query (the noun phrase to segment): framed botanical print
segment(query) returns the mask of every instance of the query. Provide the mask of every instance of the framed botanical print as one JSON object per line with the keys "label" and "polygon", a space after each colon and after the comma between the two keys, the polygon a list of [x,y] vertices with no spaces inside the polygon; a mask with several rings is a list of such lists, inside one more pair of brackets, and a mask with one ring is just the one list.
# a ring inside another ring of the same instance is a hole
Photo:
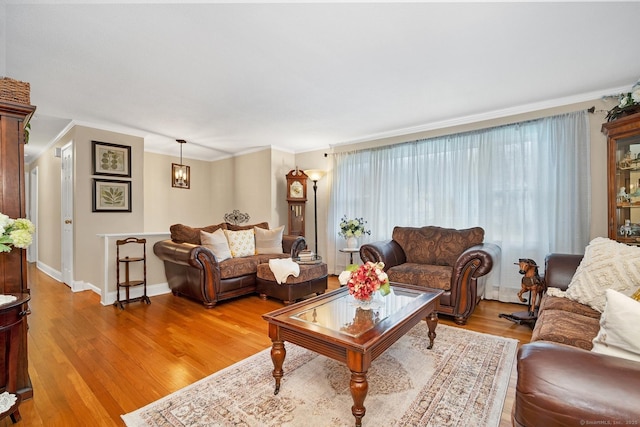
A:
{"label": "framed botanical print", "polygon": [[103,142],[96,141],[92,141],[92,162],[94,175],[102,175],[126,177],[131,177],[131,147]]}
{"label": "framed botanical print", "polygon": [[186,165],[172,163],[172,187],[187,189],[191,188],[190,187],[190,167]]}
{"label": "framed botanical print", "polygon": [[98,179],[93,179],[93,212],[131,212],[131,181],[122,181]]}

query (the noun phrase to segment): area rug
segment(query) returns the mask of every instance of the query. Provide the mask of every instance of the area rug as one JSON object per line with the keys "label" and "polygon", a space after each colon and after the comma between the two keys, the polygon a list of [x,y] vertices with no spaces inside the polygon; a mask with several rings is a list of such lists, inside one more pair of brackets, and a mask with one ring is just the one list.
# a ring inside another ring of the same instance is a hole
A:
{"label": "area rug", "polygon": [[[366,408],[362,426],[498,426],[517,347],[516,340],[479,333],[439,324],[434,347],[428,351],[428,330],[425,322],[421,322],[372,362],[368,375],[369,389],[364,404]],[[289,343],[285,343],[287,352],[283,367],[284,373],[279,394],[274,396],[273,368],[269,348],[131,413],[121,416],[128,427],[154,426],[191,427],[214,426],[310,426],[325,427],[352,426],[356,422],[351,413],[352,400],[349,388],[350,373],[344,364]]]}

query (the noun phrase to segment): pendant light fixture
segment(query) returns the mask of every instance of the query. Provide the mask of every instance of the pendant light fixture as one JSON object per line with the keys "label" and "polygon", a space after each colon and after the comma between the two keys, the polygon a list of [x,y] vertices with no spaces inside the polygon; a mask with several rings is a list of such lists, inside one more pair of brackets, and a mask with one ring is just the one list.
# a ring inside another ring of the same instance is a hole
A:
{"label": "pendant light fixture", "polygon": [[172,163],[172,187],[178,188],[189,189],[190,187],[190,167],[183,164],[182,152],[183,150],[183,145],[186,144],[186,140],[180,139],[176,140],[180,146],[180,164]]}

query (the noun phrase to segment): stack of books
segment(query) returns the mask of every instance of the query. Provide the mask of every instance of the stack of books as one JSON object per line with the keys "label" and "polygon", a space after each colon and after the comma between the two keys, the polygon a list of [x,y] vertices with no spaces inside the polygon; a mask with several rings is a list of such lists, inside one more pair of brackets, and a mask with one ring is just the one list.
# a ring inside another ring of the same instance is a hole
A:
{"label": "stack of books", "polygon": [[313,261],[315,258],[315,256],[313,252],[309,250],[303,250],[299,252],[299,260],[304,262]]}

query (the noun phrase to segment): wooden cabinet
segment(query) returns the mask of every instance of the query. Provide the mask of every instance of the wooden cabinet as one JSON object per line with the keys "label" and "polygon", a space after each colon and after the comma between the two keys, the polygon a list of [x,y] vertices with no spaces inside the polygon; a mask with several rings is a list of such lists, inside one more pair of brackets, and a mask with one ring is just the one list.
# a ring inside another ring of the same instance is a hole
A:
{"label": "wooden cabinet", "polygon": [[26,317],[29,312],[27,303],[31,299],[28,293],[7,295],[5,299],[15,298],[13,301],[3,302],[0,306],[0,335],[5,341],[2,353],[6,356],[1,372],[5,386],[3,389],[11,394],[18,395],[16,403],[0,415],[0,419],[6,416],[10,415],[14,423],[19,421],[21,417],[18,408],[23,395],[16,393],[19,369],[19,357],[20,343],[23,337]]}
{"label": "wooden cabinet", "polygon": [[608,214],[608,237],[623,243],[640,245],[640,113],[636,113],[602,125],[602,132],[607,136]]}
{"label": "wooden cabinet", "polygon": [[[25,204],[24,129],[26,124],[35,110],[34,106],[12,102],[0,101],[0,212],[12,218],[22,218],[26,217]],[[27,278],[27,271],[26,250],[13,248],[11,252],[5,253],[0,253],[0,294],[16,294],[29,293]],[[26,321],[20,324],[16,384],[17,392],[24,399],[32,396],[33,392],[28,373],[27,352],[27,330]],[[0,352],[0,366],[4,366],[6,355]],[[3,376],[0,388],[4,388],[6,384],[6,376]]]}

